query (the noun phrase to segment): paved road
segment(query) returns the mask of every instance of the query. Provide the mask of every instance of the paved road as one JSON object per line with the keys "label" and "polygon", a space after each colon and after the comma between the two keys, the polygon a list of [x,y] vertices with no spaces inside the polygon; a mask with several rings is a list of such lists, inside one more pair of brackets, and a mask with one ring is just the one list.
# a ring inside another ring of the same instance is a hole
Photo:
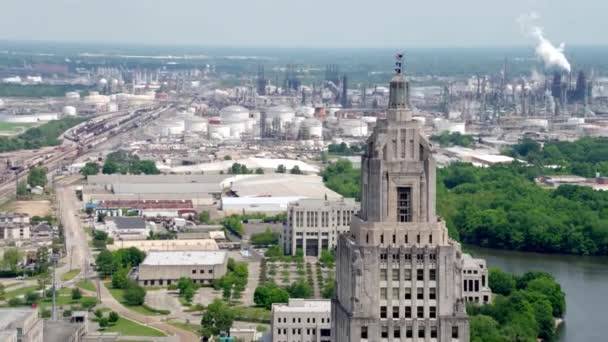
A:
{"label": "paved road", "polygon": [[[86,234],[80,225],[80,220],[78,216],[79,210],[79,203],[76,197],[74,189],[69,185],[57,183],[56,187],[57,197],[66,239],[66,247],[67,255],[65,268],[68,269],[71,261],[72,269],[80,267],[81,273],[89,267],[90,261],[93,260],[90,248],[88,246]],[[194,333],[180,329],[160,321],[162,317],[156,317],[146,316],[132,311],[126,308],[111,296],[110,292],[100,283],[100,297],[103,304],[112,310],[117,312],[122,316],[141,323],[146,324],[163,331],[169,334],[176,335],[178,341],[189,342],[200,341]],[[61,275],[63,269],[57,272]]]}
{"label": "paved road", "polygon": [[91,252],[88,246],[87,237],[85,232],[82,228],[80,224],[78,200],[72,187],[65,184],[58,183],[56,186],[56,191],[61,220],[64,230],[66,246],[66,256],[64,259],[64,266],[58,270],[57,274],[61,274],[71,269],[80,269],[82,273],[88,271],[89,265],[93,259]]}

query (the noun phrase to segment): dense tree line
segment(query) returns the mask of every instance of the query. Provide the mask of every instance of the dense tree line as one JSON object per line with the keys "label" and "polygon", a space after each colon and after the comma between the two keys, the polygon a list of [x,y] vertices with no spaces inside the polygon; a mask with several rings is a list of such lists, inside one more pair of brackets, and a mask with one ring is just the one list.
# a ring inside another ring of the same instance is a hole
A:
{"label": "dense tree line", "polygon": [[431,136],[431,140],[439,143],[441,147],[445,147],[454,146],[471,147],[474,143],[474,138],[470,135],[461,134],[460,132],[455,132],[451,133],[446,131],[438,135]]}
{"label": "dense tree line", "polygon": [[360,183],[361,179],[361,170],[353,168],[351,161],[341,159],[334,163],[327,166],[322,173],[323,180],[328,188],[346,197],[353,198],[360,200],[361,192],[361,187]]}
{"label": "dense tree line", "polygon": [[65,85],[36,84],[34,85],[6,84],[0,84],[0,97],[64,97],[66,92],[78,90],[85,90],[88,88],[83,86]]}
{"label": "dense tree line", "polygon": [[496,296],[491,304],[481,306],[471,305],[466,309],[471,318],[471,342],[498,342],[525,341],[536,342],[539,338],[547,341],[553,341],[555,337],[555,319],[562,317],[565,311],[565,295],[560,286],[551,275],[543,272],[529,272],[521,276],[511,275],[496,269],[490,269],[489,284],[493,292]]}
{"label": "dense tree line", "polygon": [[132,154],[125,151],[116,151],[107,155],[102,170],[102,174],[113,174],[117,173],[124,174],[143,174],[150,175],[159,174],[160,172],[157,168],[153,160],[140,160],[138,156]]}
{"label": "dense tree line", "polygon": [[530,180],[530,168],[516,163],[508,165],[499,165],[488,168],[476,168],[468,164],[454,164],[438,171],[437,202],[438,212],[446,221],[451,234],[464,242],[487,247],[527,251],[592,255],[608,255],[608,193],[584,187],[565,185],[555,190],[543,189]]}
{"label": "dense tree line", "polygon": [[543,145],[531,139],[523,139],[517,144],[506,150],[505,154],[524,160],[531,164],[543,169],[543,173],[559,173],[574,174],[585,177],[595,177],[597,171],[603,175],[608,175],[608,138],[600,137],[586,137],[573,142],[565,141],[553,141],[547,142]]}
{"label": "dense tree line", "polygon": [[362,153],[364,150],[364,145],[352,145],[350,146],[343,142],[344,143],[336,144],[330,144],[328,147],[328,153],[336,155],[349,156]]}
{"label": "dense tree line", "polygon": [[15,137],[0,137],[0,152],[7,152],[24,149],[38,149],[42,147],[59,145],[61,142],[59,138],[61,134],[70,128],[75,126],[85,121],[85,119],[76,117],[69,117],[56,120],[50,121],[37,127],[30,128]]}

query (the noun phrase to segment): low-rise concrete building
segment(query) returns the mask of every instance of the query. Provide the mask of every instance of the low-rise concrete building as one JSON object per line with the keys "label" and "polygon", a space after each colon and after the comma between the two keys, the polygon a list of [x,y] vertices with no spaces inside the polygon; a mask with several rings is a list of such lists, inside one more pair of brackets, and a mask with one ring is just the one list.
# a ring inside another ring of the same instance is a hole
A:
{"label": "low-rise concrete building", "polygon": [[288,304],[272,304],[272,310],[271,333],[273,342],[300,342],[304,341],[319,342],[331,342],[331,300],[325,300],[290,299]]}
{"label": "low-rise concrete building", "polygon": [[480,304],[489,304],[492,300],[492,293],[489,286],[488,275],[488,271],[485,259],[477,259],[468,254],[463,254],[463,258],[464,262],[463,267],[463,296],[466,302],[474,302]]}
{"label": "low-rise concrete building", "polygon": [[342,199],[333,200],[313,199],[304,199],[290,204],[287,211],[287,222],[285,226],[281,237],[284,251],[289,254],[295,255],[297,249],[302,249],[305,255],[310,256],[320,256],[323,249],[330,250],[336,246],[339,234],[349,231],[351,218],[360,208],[359,204],[353,199]]}
{"label": "low-rise concrete building", "polygon": [[139,266],[135,276],[140,285],[147,286],[159,286],[175,284],[182,277],[187,277],[200,284],[209,284],[215,279],[220,278],[226,274],[227,270],[227,253],[224,251],[176,251],[172,252],[150,252]]}
{"label": "low-rise concrete building", "polygon": [[38,316],[38,310],[34,308],[0,308],[0,341],[7,342],[43,342],[43,322]]}
{"label": "low-rise concrete building", "polygon": [[105,220],[106,232],[116,239],[123,240],[138,240],[147,238],[150,234],[150,230],[145,220],[140,217],[112,217]]}
{"label": "low-rise concrete building", "polygon": [[99,214],[110,216],[136,215],[151,218],[161,217],[166,218],[172,218],[192,216],[197,215],[191,200],[104,200],[95,205],[96,216]]}
{"label": "low-rise concrete building", "polygon": [[0,223],[0,240],[14,241],[19,240],[26,240],[30,239],[30,228],[31,228],[29,223]]}
{"label": "low-rise concrete building", "polygon": [[112,251],[117,249],[134,247],[147,253],[153,251],[216,251],[220,249],[216,240],[209,238],[208,239],[168,240],[114,240],[113,244],[107,246],[108,249]]}

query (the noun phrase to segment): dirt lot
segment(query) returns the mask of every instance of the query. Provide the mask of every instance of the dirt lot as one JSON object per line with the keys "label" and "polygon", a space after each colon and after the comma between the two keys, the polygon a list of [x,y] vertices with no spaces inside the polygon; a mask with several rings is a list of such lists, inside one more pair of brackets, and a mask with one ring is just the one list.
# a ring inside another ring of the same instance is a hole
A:
{"label": "dirt lot", "polygon": [[14,201],[6,206],[10,208],[10,210],[18,213],[25,213],[31,216],[43,216],[52,213],[51,202],[47,200],[41,200],[37,201]]}

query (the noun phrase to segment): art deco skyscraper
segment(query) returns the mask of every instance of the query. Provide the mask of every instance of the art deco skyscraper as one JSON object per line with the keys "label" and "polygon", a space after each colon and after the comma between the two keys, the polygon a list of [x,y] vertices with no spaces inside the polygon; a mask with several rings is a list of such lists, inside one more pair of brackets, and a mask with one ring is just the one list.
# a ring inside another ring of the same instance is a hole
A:
{"label": "art deco skyscraper", "polygon": [[390,82],[390,97],[387,119],[380,121],[367,142],[366,152],[362,159],[362,200],[360,213],[352,219],[350,232],[340,236],[337,247],[336,296],[332,303],[332,335],[335,342],[361,341],[469,342],[469,326],[462,296],[462,275],[463,259],[459,244],[449,238],[445,223],[435,215],[435,163],[428,140],[421,134],[419,123],[412,119],[412,111],[409,104],[409,85],[401,71],[402,55],[398,55],[396,74]]}

